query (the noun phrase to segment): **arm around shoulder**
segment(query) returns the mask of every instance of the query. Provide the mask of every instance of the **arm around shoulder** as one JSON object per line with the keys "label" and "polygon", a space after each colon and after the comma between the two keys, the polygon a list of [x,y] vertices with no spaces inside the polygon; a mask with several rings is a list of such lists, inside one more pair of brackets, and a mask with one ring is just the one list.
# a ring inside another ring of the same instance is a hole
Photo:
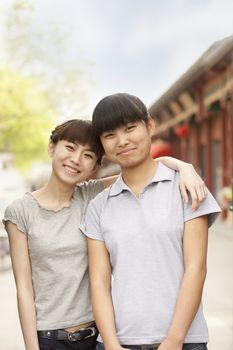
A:
{"label": "arm around shoulder", "polygon": [[187,204],[188,200],[188,193],[189,191],[192,201],[192,210],[196,210],[204,200],[207,194],[204,181],[202,179],[195,170],[192,164],[188,163],[172,157],[167,156],[163,157],[159,157],[154,160],[159,161],[168,167],[179,172],[180,174],[180,188],[183,199]]}
{"label": "arm around shoulder", "polygon": [[101,179],[104,189],[109,187],[110,186],[115,182],[118,177],[118,175],[114,175],[112,176],[106,177]]}

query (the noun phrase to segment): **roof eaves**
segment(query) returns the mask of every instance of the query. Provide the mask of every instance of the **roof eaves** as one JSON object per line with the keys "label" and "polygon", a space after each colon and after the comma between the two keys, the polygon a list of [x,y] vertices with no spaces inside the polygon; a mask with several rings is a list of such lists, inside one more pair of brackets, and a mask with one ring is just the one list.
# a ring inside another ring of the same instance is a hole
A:
{"label": "roof eaves", "polygon": [[149,111],[152,115],[158,111],[167,101],[173,98],[179,94],[201,77],[206,71],[216,65],[219,61],[221,59],[233,50],[233,35],[224,39],[218,41],[211,45],[209,49],[183,74],[166,92],[149,107]]}

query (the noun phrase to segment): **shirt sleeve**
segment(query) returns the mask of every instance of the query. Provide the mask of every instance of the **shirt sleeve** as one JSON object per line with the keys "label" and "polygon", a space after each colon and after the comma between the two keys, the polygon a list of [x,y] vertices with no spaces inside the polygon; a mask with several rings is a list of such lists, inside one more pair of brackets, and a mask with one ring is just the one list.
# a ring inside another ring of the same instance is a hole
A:
{"label": "shirt sleeve", "polygon": [[220,207],[208,189],[206,189],[207,191],[207,196],[196,211],[193,211],[192,208],[191,200],[190,199],[187,205],[184,204],[184,222],[185,222],[190,220],[201,216],[208,215],[208,227],[210,227],[214,222],[218,216],[221,211]]}
{"label": "shirt sleeve", "polygon": [[97,240],[104,241],[103,234],[101,229],[100,220],[100,216],[101,208],[100,203],[96,197],[95,199],[91,201],[87,207],[85,215],[84,221],[79,227],[83,234],[89,238],[91,238]]}
{"label": "shirt sleeve", "polygon": [[84,182],[80,187],[82,191],[84,198],[85,202],[88,203],[94,198],[95,198],[98,193],[102,192],[104,188],[103,186],[103,182],[100,180],[89,180],[88,182]]}
{"label": "shirt sleeve", "polygon": [[16,200],[6,208],[4,213],[4,217],[2,221],[5,227],[6,227],[6,222],[9,221],[14,224],[16,225],[17,229],[24,233],[25,234],[27,234],[27,224],[25,216],[25,212],[22,204],[20,200]]}

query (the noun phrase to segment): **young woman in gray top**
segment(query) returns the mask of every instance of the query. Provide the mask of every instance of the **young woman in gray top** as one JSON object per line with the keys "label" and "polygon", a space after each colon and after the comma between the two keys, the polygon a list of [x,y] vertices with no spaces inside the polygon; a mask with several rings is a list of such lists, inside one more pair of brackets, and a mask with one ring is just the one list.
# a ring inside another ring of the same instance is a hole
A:
{"label": "young woman in gray top", "polygon": [[122,174],[112,186],[96,196],[87,207],[85,223],[81,227],[88,238],[88,250],[93,307],[95,319],[100,332],[98,350],[124,350],[123,348],[134,350],[207,350],[208,332],[202,309],[201,298],[206,272],[206,263],[208,228],[221,210],[210,193],[197,211],[193,213],[190,203],[184,206],[179,189],[179,174],[160,163],[156,164],[150,155],[151,139],[153,132],[153,122],[143,102],[135,96],[123,92],[105,97],[98,103],[93,113],[93,125],[96,135],[100,137],[106,156],[121,167]]}
{"label": "young woman in gray top", "polygon": [[[48,150],[49,155],[52,159],[52,172],[47,184],[35,192],[27,193],[21,198],[16,200],[6,209],[4,221],[9,237],[13,269],[16,283],[19,314],[26,350],[76,349],[89,350],[94,349],[97,333],[93,319],[90,300],[86,241],[79,229],[87,204],[98,193],[115,181],[116,177],[97,180],[84,181],[89,179],[101,162],[102,150],[99,141],[92,136],[92,127],[90,122],[75,119],[66,122],[56,127],[51,135]],[[205,197],[203,182],[196,173],[192,166],[177,160],[165,157],[163,161],[168,166],[180,170],[184,180],[188,179],[187,188],[192,195],[194,208]],[[184,198],[186,198],[185,181],[181,185]]]}

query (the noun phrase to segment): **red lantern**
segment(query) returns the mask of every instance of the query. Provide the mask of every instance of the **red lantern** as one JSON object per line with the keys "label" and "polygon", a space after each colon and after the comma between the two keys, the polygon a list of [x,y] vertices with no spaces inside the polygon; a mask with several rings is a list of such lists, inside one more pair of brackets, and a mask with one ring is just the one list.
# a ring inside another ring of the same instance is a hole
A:
{"label": "red lantern", "polygon": [[175,130],[174,130],[177,137],[181,138],[185,138],[189,136],[189,128],[187,124],[182,124],[184,125],[179,125],[175,127]]}
{"label": "red lantern", "polygon": [[150,155],[151,153],[152,158],[156,158],[164,156],[171,156],[172,154],[172,150],[170,144],[165,142],[163,142],[161,143],[155,144],[151,146]]}

